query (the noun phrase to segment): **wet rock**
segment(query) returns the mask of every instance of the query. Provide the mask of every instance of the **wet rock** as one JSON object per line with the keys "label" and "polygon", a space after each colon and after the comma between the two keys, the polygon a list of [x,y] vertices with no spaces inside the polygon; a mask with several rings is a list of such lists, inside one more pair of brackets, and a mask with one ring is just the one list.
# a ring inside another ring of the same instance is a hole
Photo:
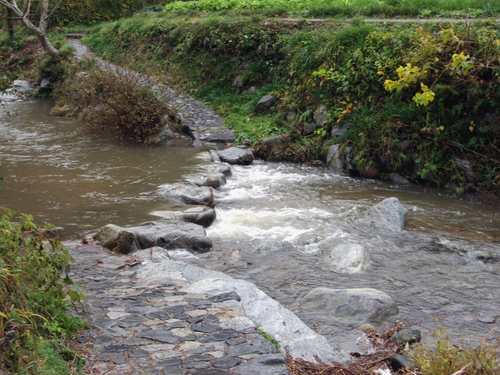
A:
{"label": "wet rock", "polygon": [[404,229],[405,219],[408,211],[400,202],[397,198],[392,197],[386,199],[370,208],[366,214],[362,218],[358,219],[353,223],[357,226],[368,227],[374,229],[384,229],[396,231],[400,231]]}
{"label": "wet rock", "polygon": [[195,223],[204,227],[209,227],[213,223],[216,218],[216,211],[212,208],[200,206],[195,206],[179,211],[157,211],[150,213],[153,215],[164,219],[171,220],[177,220]]}
{"label": "wet rock", "polygon": [[167,140],[176,139],[179,137],[178,134],[177,134],[168,127],[165,127],[160,133],[158,136],[160,139],[161,140]]}
{"label": "wet rock", "polygon": [[365,324],[358,328],[358,329],[364,333],[366,334],[371,333],[378,333],[378,332],[377,328],[370,324]]}
{"label": "wet rock", "polygon": [[167,184],[160,187],[162,196],[169,201],[176,203],[196,205],[205,205],[209,207],[212,207],[214,203],[213,190],[207,187],[200,187],[188,182],[181,183]]}
{"label": "wet rock", "polygon": [[217,156],[219,157],[222,162],[226,162],[229,164],[234,164],[247,165],[252,164],[254,159],[253,154],[243,149],[235,147],[232,147],[227,149],[217,152]]}
{"label": "wet rock", "polygon": [[282,242],[277,240],[273,240],[269,239],[270,240],[266,240],[259,244],[256,250],[257,252],[262,253],[267,253],[279,251],[283,250],[283,246],[284,247]]}
{"label": "wet rock", "polygon": [[319,128],[323,127],[325,123],[329,117],[329,111],[326,105],[321,105],[314,113],[313,115],[314,121],[317,127]]}
{"label": "wet rock", "polygon": [[127,254],[133,251],[133,244],[135,240],[135,235],[130,231],[117,225],[109,224],[99,230],[99,231],[94,237],[100,244],[102,246],[118,253]]}
{"label": "wet rock", "polygon": [[382,321],[389,317],[399,313],[398,307],[392,298],[387,294],[372,288],[348,289],[333,289],[321,287],[311,290],[301,301],[301,307],[305,310],[312,313],[333,318],[346,318],[350,320],[367,321]]}
{"label": "wet rock", "polygon": [[216,189],[222,185],[226,183],[226,176],[222,173],[214,173],[212,174],[208,174],[199,176],[195,176],[191,178],[188,178],[188,181],[196,185],[201,187],[202,186],[210,187],[214,189]]}
{"label": "wet rock", "polygon": [[399,354],[394,356],[390,359],[390,364],[393,371],[397,372],[401,370],[407,369],[414,370],[415,368],[414,364],[407,358]]}
{"label": "wet rock", "polygon": [[260,99],[256,106],[256,110],[259,112],[265,112],[269,110],[274,105],[276,101],[276,97],[272,95],[265,95],[264,97]]}
{"label": "wet rock", "polygon": [[490,324],[495,323],[499,315],[499,313],[495,311],[486,311],[478,314],[477,317],[478,321],[479,321],[486,324]]}
{"label": "wet rock", "polygon": [[421,333],[419,330],[415,329],[407,329],[400,331],[393,335],[392,339],[399,345],[401,346],[405,346],[407,344],[411,344],[416,343],[421,341]]}
{"label": "wet rock", "polygon": [[230,177],[232,174],[232,170],[230,165],[225,163],[217,163],[215,164],[211,164],[206,167],[207,174],[208,173],[221,173],[225,175],[226,177]]}
{"label": "wet rock", "polygon": [[394,172],[390,174],[390,178],[393,183],[400,185],[408,185],[412,183],[409,180],[402,176],[397,173],[394,173]]}
{"label": "wet rock", "polygon": [[340,147],[338,144],[331,146],[328,151],[326,159],[326,166],[330,169],[337,173],[337,174],[342,175],[344,174],[343,169],[343,163],[340,156]]}
{"label": "wet rock", "polygon": [[267,354],[251,360],[248,362],[235,368],[232,370],[235,375],[247,375],[251,374],[268,375],[288,375],[290,374],[287,368],[286,361],[282,354]]}
{"label": "wet rock", "polygon": [[163,222],[151,222],[141,226],[129,228],[129,231],[135,234],[136,240],[136,244],[140,249],[145,249],[157,246],[168,249],[181,248],[196,252],[204,252],[209,251],[212,247],[212,241],[206,235],[205,229],[199,225],[191,223],[171,220]]}
{"label": "wet rock", "polygon": [[29,82],[24,80],[14,80],[11,86],[14,89],[20,94],[23,95],[30,95],[34,94],[35,90],[31,87]]}
{"label": "wet rock", "polygon": [[468,253],[469,256],[474,259],[479,261],[486,262],[490,261],[494,258],[492,254],[488,251],[484,250],[475,250],[477,251],[472,251]]}
{"label": "wet rock", "polygon": [[[246,318],[250,319],[278,341],[282,349],[295,358],[301,358],[308,361],[317,362],[316,357],[326,363],[340,362],[344,364],[352,360],[351,356],[342,349],[330,345],[326,339],[309,328],[294,314],[266,295],[253,284],[243,280],[228,278],[225,274],[211,272],[213,278],[202,279],[183,289],[186,293],[206,293],[212,295],[218,295],[225,292],[235,291],[241,298],[240,304],[244,307]],[[189,279],[188,275],[184,273],[185,277]],[[221,276],[214,278],[217,274]]]}
{"label": "wet rock", "polygon": [[341,127],[338,125],[333,126],[332,130],[331,131],[331,135],[334,140],[340,139],[352,126],[352,124],[347,122]]}
{"label": "wet rock", "polygon": [[[336,272],[343,273],[357,273],[362,271],[368,262],[368,256],[366,251],[362,245],[350,243],[341,243],[323,252],[325,260],[331,269]],[[328,244],[324,244],[323,246],[328,246]]]}
{"label": "wet rock", "polygon": [[283,136],[281,135],[277,135],[279,136],[276,136],[264,139],[262,142],[264,145],[269,146],[271,146],[280,143],[283,138]]}
{"label": "wet rock", "polygon": [[456,157],[454,159],[456,165],[464,174],[466,178],[469,183],[474,183],[475,181],[475,175],[473,171],[471,163],[468,160],[460,159]]}
{"label": "wet rock", "polygon": [[235,141],[235,137],[233,132],[229,129],[225,128],[221,130],[211,131],[209,134],[206,139],[209,142],[228,143],[232,143]]}

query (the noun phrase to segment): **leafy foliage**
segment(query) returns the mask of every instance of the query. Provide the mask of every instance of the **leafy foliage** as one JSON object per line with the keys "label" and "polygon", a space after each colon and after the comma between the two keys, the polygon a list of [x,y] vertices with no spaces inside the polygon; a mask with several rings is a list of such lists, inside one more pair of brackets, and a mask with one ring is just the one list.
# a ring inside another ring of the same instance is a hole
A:
{"label": "leafy foliage", "polygon": [[84,297],[79,288],[67,275],[72,258],[68,255],[68,250],[54,238],[53,226],[48,225],[42,230],[35,223],[31,215],[17,214],[6,208],[0,206],[0,360],[14,372],[34,374],[43,373],[46,359],[40,351],[42,342],[71,334],[85,325],[80,319],[69,314],[69,302],[73,304],[81,301]]}
{"label": "leafy foliage", "polygon": [[419,344],[412,352],[412,357],[418,370],[413,372],[408,373],[422,375],[440,375],[451,374],[472,375],[490,375],[497,374],[500,369],[498,356],[500,353],[500,342],[498,338],[492,342],[488,342],[488,336],[492,331],[484,337],[480,344],[477,346],[467,342],[458,345],[452,343],[445,330],[441,328],[431,335],[434,345],[429,345]]}
{"label": "leafy foliage", "polygon": [[65,97],[62,102],[71,105],[85,122],[85,129],[88,134],[97,134],[105,132],[117,135],[122,139],[130,139],[139,142],[150,143],[159,142],[158,136],[163,128],[160,118],[169,113],[164,102],[158,99],[153,91],[136,74],[129,74],[109,66],[104,69],[91,65],[86,72],[81,71],[78,66],[74,66],[74,79],[67,80],[64,86],[59,89],[59,93],[64,93]]}

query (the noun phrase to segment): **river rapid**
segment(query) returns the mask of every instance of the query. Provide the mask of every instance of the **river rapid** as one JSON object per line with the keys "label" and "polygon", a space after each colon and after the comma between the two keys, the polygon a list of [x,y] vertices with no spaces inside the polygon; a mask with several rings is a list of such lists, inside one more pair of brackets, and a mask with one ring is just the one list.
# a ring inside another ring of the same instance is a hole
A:
{"label": "river rapid", "polygon": [[[379,181],[354,179],[338,176],[325,169],[282,163],[266,163],[257,161],[251,166],[235,166],[227,184],[215,191],[218,220],[206,231],[215,243],[210,253],[192,255],[181,251],[171,252],[174,257],[250,281],[298,315],[308,325],[346,349],[357,350],[355,343],[360,323],[329,319],[300,311],[300,298],[315,287],[344,288],[374,288],[386,292],[398,303],[400,315],[389,322],[374,322],[380,328],[398,319],[422,328],[424,335],[442,323],[453,339],[469,338],[477,342],[500,322],[500,231],[500,210],[443,190],[409,186],[399,186]],[[0,107],[0,173],[5,179],[0,196],[0,205],[22,212],[31,213],[39,222],[48,221],[63,229],[60,234],[65,241],[89,237],[105,224],[134,225],[155,219],[154,211],[170,210],[171,205],[158,195],[158,186],[184,179],[207,163],[207,149],[193,147],[182,141],[150,146],[133,144],[106,137],[91,138],[81,135],[79,120],[54,117],[49,114],[53,102],[38,100],[5,104],[8,112]],[[351,223],[374,204],[388,197],[397,197],[409,211],[404,233],[376,233],[356,229]],[[323,257],[322,242],[331,240],[360,244],[369,250],[369,263],[361,273],[341,274],[330,269]],[[267,252],[259,250],[261,243],[269,239],[282,241],[283,250]],[[473,258],[474,251],[487,250],[494,258],[486,262]],[[499,336],[495,331],[489,339]]]}

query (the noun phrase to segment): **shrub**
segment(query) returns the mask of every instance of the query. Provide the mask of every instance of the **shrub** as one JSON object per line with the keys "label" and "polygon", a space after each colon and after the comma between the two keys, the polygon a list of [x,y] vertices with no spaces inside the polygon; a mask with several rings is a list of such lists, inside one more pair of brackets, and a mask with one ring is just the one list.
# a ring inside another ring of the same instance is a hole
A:
{"label": "shrub", "polygon": [[416,372],[411,372],[411,374],[426,375],[446,375],[450,374],[471,375],[489,375],[498,374],[500,370],[499,364],[500,344],[500,340],[498,337],[493,343],[488,342],[488,333],[477,347],[469,343],[465,343],[460,345],[454,345],[450,340],[446,332],[442,328],[431,335],[436,344],[432,347],[422,344],[417,346],[413,353],[414,363],[418,369]]}
{"label": "shrub", "polygon": [[85,121],[85,130],[87,134],[114,133],[122,139],[131,139],[139,142],[152,143],[159,141],[158,136],[162,129],[161,118],[169,112],[164,103],[157,99],[153,91],[142,82],[139,76],[121,71],[110,71],[111,67],[104,69],[94,67],[85,72],[81,72],[75,75],[75,79],[65,84],[70,86],[58,90],[66,95],[65,100],[79,109],[80,117]]}
{"label": "shrub", "polygon": [[[67,275],[72,258],[68,255],[68,250],[54,237],[49,224],[42,231],[33,220],[32,215],[18,214],[0,206],[0,363],[6,366],[14,373],[25,373],[34,374],[41,373],[47,359],[40,349],[46,346],[44,343],[56,340],[51,346],[56,349],[62,342],[61,338],[73,333],[86,325],[79,318],[68,314],[69,306],[67,300],[74,304],[84,298],[78,287]],[[51,361],[57,356],[55,349],[50,352]]]}

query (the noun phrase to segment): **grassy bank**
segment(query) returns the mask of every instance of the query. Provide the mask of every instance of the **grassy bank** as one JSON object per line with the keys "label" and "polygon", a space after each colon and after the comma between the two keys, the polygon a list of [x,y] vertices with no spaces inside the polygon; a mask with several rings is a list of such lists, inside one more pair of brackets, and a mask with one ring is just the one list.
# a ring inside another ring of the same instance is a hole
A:
{"label": "grassy bank", "polygon": [[403,16],[410,17],[460,16],[467,17],[490,16],[500,12],[500,1],[496,0],[491,1],[483,0],[395,0],[201,0],[197,1],[179,1],[169,2],[166,7],[167,11],[191,10],[205,12],[225,12],[231,10],[248,10],[257,11],[269,16],[279,15],[309,17],[313,18],[348,17],[362,16],[373,17],[399,17]]}
{"label": "grassy bank", "polygon": [[[497,191],[500,186],[500,153],[498,117],[500,90],[498,84],[500,35],[496,23],[480,22],[472,24],[384,24],[366,23],[360,19],[313,24],[264,18],[265,12],[228,11],[223,14],[183,10],[153,14],[143,14],[93,28],[84,39],[100,56],[157,77],[166,83],[205,102],[226,118],[228,126],[233,128],[239,141],[254,144],[260,156],[273,160],[289,160],[303,162],[323,157],[331,144],[339,143],[343,152],[349,152],[355,166],[350,173],[386,179],[394,171],[416,182],[463,190]],[[272,110],[264,114],[255,113],[255,103],[265,94],[273,94],[279,100]],[[260,147],[261,139],[284,133],[284,142],[272,148]],[[322,105],[328,119],[324,124],[318,123],[309,135],[315,112]],[[348,123],[348,130],[338,139],[331,138],[331,130]],[[462,167],[464,163],[470,167],[471,173]]]}

